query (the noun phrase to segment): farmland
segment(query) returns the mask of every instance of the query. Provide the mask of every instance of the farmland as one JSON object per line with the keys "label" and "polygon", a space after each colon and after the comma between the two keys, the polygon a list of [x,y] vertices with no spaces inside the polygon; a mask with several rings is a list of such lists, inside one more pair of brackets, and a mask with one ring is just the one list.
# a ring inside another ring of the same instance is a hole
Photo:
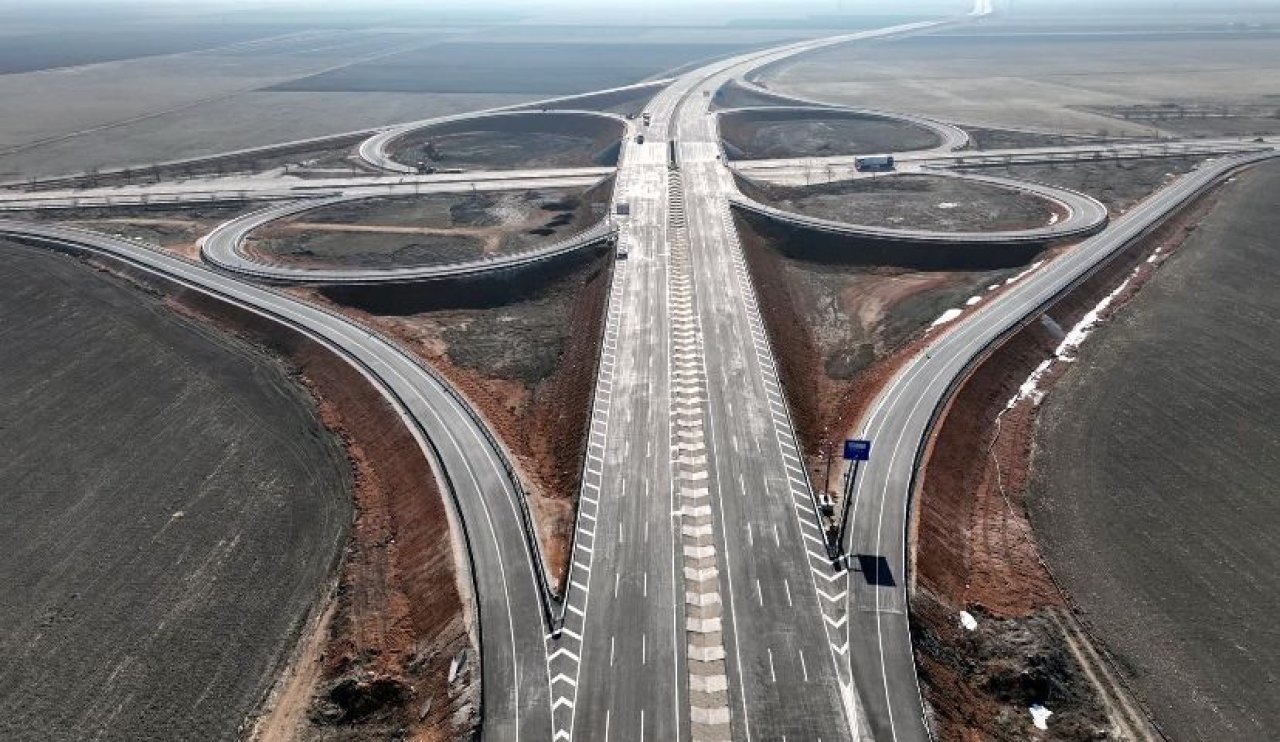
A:
{"label": "farmland", "polygon": [[1280,647],[1271,616],[1280,597],[1280,543],[1276,538],[1280,509],[1273,493],[1280,466],[1274,422],[1280,403],[1274,385],[1277,337],[1273,237],[1280,225],[1273,196],[1280,187],[1280,168],[1271,164],[1240,176],[1223,190],[1213,211],[1115,320],[1098,331],[1046,399],[1039,423],[1028,509],[1049,566],[1163,731],[1173,739],[1261,739],[1279,726],[1272,681]]}
{"label": "farmland", "polygon": [[290,379],[280,361],[227,334],[170,312],[159,299],[71,258],[5,243],[0,310],[6,345],[0,382],[0,491],[6,514],[0,526],[8,557],[0,566],[0,626],[0,735],[8,739],[230,738],[272,683],[308,611],[332,574],[350,525],[352,476],[343,450],[320,423],[312,397]]}
{"label": "farmland", "polygon": [[281,84],[273,89],[287,91],[450,93],[517,93],[533,90],[550,95],[579,93],[637,82],[692,61],[726,55],[743,47],[739,44],[725,43],[514,43],[459,42],[436,45]]}
{"label": "farmland", "polygon": [[1280,82],[1280,46],[1273,31],[1231,32],[1224,21],[1208,19],[1195,26],[1158,29],[1082,24],[1077,17],[1037,20],[997,20],[947,33],[910,37],[873,45],[849,45],[814,54],[768,71],[764,77],[771,88],[824,100],[886,110],[898,110],[995,128],[1028,128],[1055,133],[1152,135],[1153,123],[1104,113],[1099,109],[1175,103],[1225,105],[1273,103],[1259,94]]}

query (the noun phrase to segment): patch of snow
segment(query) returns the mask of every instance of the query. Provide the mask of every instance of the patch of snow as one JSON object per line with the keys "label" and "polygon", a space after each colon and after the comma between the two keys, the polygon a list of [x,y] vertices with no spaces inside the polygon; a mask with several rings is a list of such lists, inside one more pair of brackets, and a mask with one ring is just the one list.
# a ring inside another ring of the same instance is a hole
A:
{"label": "patch of snow", "polygon": [[963,310],[958,308],[952,308],[947,310],[935,320],[934,320],[930,327],[935,327],[949,322],[960,316],[963,312]]}
{"label": "patch of snow", "polygon": [[1038,703],[1031,706],[1029,710],[1035,727],[1042,730],[1047,730],[1047,719],[1054,713]]}
{"label": "patch of snow", "polygon": [[982,301],[983,297],[979,296],[971,296],[966,302],[966,306],[973,306],[977,304]]}
{"label": "patch of snow", "polygon": [[960,611],[960,621],[962,626],[967,630],[972,631],[976,629],[978,624],[976,618],[971,614],[966,611]]}
{"label": "patch of snow", "polygon": [[937,204],[937,208],[947,210],[957,208],[959,204],[952,202],[945,202]]}
{"label": "patch of snow", "polygon": [[1049,227],[1059,222],[1059,216],[1057,213],[1053,213],[1048,223]]}
{"label": "patch of snow", "polygon": [[1045,395],[1038,387],[1039,382],[1055,361],[1068,363],[1073,362],[1080,346],[1102,321],[1102,315],[1132,283],[1139,275],[1141,267],[1135,269],[1120,285],[1105,297],[1066,333],[1051,357],[1040,363],[1005,406],[1009,409],[1024,399],[1031,399],[1034,405],[1039,405]]}
{"label": "patch of snow", "polygon": [[1000,288],[1000,284],[993,284],[988,286],[987,290],[990,291],[994,291]]}
{"label": "patch of snow", "polygon": [[1005,280],[1005,284],[1007,285],[1015,283],[1038,269],[1045,262],[1042,260],[1035,262],[1025,270]]}

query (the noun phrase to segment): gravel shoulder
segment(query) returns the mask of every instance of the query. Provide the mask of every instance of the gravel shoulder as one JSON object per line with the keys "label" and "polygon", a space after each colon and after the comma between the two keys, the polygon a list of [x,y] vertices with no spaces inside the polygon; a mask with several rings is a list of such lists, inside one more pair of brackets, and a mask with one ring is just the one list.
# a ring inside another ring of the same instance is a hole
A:
{"label": "gravel shoulder", "polygon": [[1274,195],[1280,191],[1280,168],[1273,164],[1247,172],[1223,190],[1217,207],[1118,317],[1096,333],[1046,399],[1036,440],[1035,475],[1029,499],[1030,516],[1050,567],[1163,730],[1174,739],[1263,739],[1280,727],[1274,688],[1280,645],[1272,614],[1280,601],[1280,504],[1273,484],[1280,473],[1280,446],[1274,433],[1280,395],[1274,371],[1280,340],[1275,319],[1280,310],[1274,279],[1274,236],[1280,227]]}
{"label": "gravel shoulder", "polygon": [[314,401],[279,361],[243,341],[172,313],[161,301],[110,275],[65,256],[5,243],[0,285],[0,326],[6,350],[0,357],[0,496],[7,516],[0,523],[6,554],[0,568],[0,735],[8,739],[131,739],[231,738],[268,689],[316,597],[334,570],[352,522],[352,473],[340,443],[322,427]]}

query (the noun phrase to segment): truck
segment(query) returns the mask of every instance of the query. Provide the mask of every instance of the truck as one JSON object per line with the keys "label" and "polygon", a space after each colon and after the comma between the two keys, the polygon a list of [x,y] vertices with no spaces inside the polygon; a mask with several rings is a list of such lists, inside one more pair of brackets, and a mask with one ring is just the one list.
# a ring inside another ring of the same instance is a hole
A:
{"label": "truck", "polygon": [[874,155],[855,158],[855,169],[860,172],[872,172],[893,171],[895,168],[895,158],[891,155]]}
{"label": "truck", "polygon": [[646,111],[642,113],[642,120],[644,125],[647,126],[651,124],[651,113]]}
{"label": "truck", "polygon": [[644,144],[645,140],[645,136],[642,134],[638,134],[635,138],[635,144]]}

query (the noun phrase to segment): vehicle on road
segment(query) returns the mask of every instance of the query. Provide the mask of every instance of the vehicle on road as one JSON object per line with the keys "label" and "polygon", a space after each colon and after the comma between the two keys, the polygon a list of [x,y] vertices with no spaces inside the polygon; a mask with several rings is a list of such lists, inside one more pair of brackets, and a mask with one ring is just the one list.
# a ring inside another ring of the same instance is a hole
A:
{"label": "vehicle on road", "polygon": [[869,172],[892,171],[895,169],[895,158],[891,155],[876,155],[872,156],[859,157],[855,159],[855,169],[860,172]]}

